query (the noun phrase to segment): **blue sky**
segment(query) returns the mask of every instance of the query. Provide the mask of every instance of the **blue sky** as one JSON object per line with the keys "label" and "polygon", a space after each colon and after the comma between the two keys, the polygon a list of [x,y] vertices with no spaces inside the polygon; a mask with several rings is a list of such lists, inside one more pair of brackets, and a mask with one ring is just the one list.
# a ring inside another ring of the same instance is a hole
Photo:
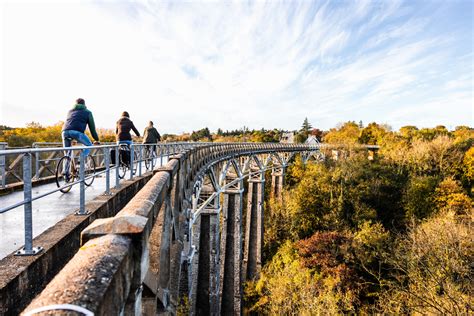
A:
{"label": "blue sky", "polygon": [[385,123],[396,129],[405,125],[431,127],[442,124],[450,128],[460,125],[474,126],[473,93],[474,50],[473,45],[473,1],[239,1],[235,2],[195,1],[28,1],[2,1],[1,47],[2,61],[0,124],[20,126],[33,120],[48,125],[64,119],[68,109],[77,97],[82,97],[93,112],[98,126],[112,129],[122,110],[127,110],[140,130],[150,119],[157,122],[160,132],[173,133],[196,130],[202,127],[232,129],[240,127],[298,129],[306,116],[315,128],[328,129],[348,120]]}

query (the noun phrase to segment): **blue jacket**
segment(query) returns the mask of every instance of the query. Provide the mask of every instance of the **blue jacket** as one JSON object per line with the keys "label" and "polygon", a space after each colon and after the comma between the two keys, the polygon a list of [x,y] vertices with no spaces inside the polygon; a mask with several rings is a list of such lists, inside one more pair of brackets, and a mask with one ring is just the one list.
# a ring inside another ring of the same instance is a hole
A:
{"label": "blue jacket", "polygon": [[80,104],[76,104],[68,113],[67,118],[62,130],[71,130],[78,131],[84,133],[87,126],[89,124],[89,129],[92,136],[98,142],[99,138],[96,131],[93,117],[92,112],[87,109],[85,105]]}

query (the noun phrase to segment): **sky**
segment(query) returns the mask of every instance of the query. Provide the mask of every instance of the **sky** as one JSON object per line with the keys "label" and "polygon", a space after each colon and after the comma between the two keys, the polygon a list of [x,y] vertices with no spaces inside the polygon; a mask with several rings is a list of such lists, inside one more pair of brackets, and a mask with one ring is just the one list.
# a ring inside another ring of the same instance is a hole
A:
{"label": "sky", "polygon": [[93,112],[97,128],[113,128],[122,111],[128,111],[136,126],[142,130],[151,119],[162,133],[183,133],[207,127],[212,131],[243,128],[298,130],[306,116],[313,127],[326,130],[346,121],[387,123],[395,130],[408,124],[426,128],[442,124],[451,129],[459,125],[474,126],[473,94],[474,86],[473,0],[431,1],[234,1],[41,1],[1,0],[0,46],[0,125],[20,127],[33,120],[47,126],[63,120],[77,98],[84,98],[88,107]]}

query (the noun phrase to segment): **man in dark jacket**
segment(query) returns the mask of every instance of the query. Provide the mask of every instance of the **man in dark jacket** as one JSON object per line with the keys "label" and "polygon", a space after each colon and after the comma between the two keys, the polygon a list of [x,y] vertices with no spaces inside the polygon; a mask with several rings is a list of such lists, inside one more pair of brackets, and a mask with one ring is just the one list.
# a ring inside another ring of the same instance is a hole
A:
{"label": "man in dark jacket", "polygon": [[121,118],[117,121],[116,128],[116,139],[118,144],[123,143],[127,144],[130,146],[132,143],[132,139],[131,135],[130,130],[133,130],[136,135],[140,137],[140,134],[130,119],[129,113],[125,110],[122,114]]}
{"label": "man in dark jacket", "polygon": [[[91,111],[86,108],[84,99],[80,98],[76,100],[76,105],[68,113],[66,121],[63,127],[62,132],[63,143],[64,147],[71,147],[71,139],[77,140],[78,142],[87,146],[91,146],[92,144],[90,140],[84,132],[88,124],[91,135],[95,141],[100,141],[96,131],[93,116]],[[91,150],[87,149],[83,152],[87,156]]]}
{"label": "man in dark jacket", "polygon": [[[161,141],[161,137],[158,131],[154,128],[153,123],[152,121],[149,121],[149,123],[147,127],[145,128],[143,136],[143,144],[155,144],[160,141]],[[155,148],[155,146],[153,146],[153,151]]]}

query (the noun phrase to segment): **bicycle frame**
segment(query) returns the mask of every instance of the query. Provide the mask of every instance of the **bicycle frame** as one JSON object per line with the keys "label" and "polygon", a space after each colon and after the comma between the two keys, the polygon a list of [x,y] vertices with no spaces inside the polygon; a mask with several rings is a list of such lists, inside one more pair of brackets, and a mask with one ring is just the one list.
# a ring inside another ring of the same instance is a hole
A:
{"label": "bicycle frame", "polygon": [[[71,159],[66,163],[65,170],[62,171],[65,172],[71,172],[72,170],[72,175],[73,179],[74,177],[77,172],[77,170],[74,159],[74,151],[72,150],[66,150],[65,152],[65,156],[67,156]],[[69,163],[73,164],[71,165],[73,166],[69,166]]]}

